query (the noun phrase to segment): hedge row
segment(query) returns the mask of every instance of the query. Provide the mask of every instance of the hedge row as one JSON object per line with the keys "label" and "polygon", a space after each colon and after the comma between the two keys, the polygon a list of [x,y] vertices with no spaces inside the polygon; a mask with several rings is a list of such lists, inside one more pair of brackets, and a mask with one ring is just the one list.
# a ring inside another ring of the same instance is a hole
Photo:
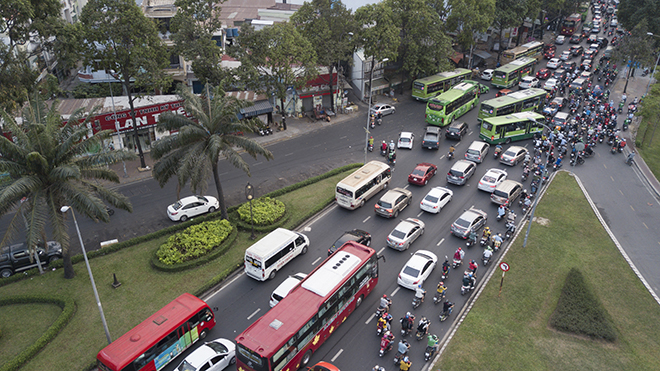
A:
{"label": "hedge row", "polygon": [[74,300],[70,298],[56,296],[38,295],[20,295],[10,297],[0,298],[0,306],[6,305],[38,303],[55,304],[61,308],[62,312],[59,316],[40,338],[7,363],[0,367],[0,371],[14,371],[20,369],[24,364],[30,360],[58,335],[58,334],[68,323],[73,316],[76,310],[76,306]]}
{"label": "hedge row", "polygon": [[[264,226],[260,226],[254,225],[254,231],[258,233],[267,233],[272,231],[280,227],[289,220],[290,216],[290,211],[287,209],[282,217],[274,223],[269,225]],[[240,229],[244,231],[251,231],[253,227],[250,223],[246,223],[241,220],[236,211],[229,214],[229,220]]]}
{"label": "hedge row", "polygon": [[211,250],[211,252],[196,259],[177,264],[168,265],[163,263],[159,260],[157,255],[158,249],[155,249],[150,261],[152,267],[157,270],[165,272],[178,272],[194,268],[203,265],[216,259],[222,255],[231,247],[238,235],[238,231],[236,227],[232,227],[232,230],[225,240],[218,246]]}
{"label": "hedge row", "polygon": [[183,263],[187,261],[196,259],[208,254],[212,250],[221,244],[231,232],[233,228],[228,220],[223,220],[217,219],[212,221],[208,221],[194,225],[169,237],[157,250],[157,255],[160,261],[165,264],[170,265]]}
{"label": "hedge row", "polygon": [[249,202],[244,203],[238,208],[237,212],[241,220],[246,223],[254,223],[255,225],[264,226],[273,224],[283,216],[286,209],[284,203],[276,199],[268,197],[262,197],[253,201],[251,206]]}
{"label": "hedge row", "polygon": [[574,334],[587,336],[596,339],[601,339],[612,342],[616,341],[617,335],[612,325],[602,304],[591,290],[580,271],[574,268],[569,271],[556,308],[550,319],[550,325],[560,331]]}

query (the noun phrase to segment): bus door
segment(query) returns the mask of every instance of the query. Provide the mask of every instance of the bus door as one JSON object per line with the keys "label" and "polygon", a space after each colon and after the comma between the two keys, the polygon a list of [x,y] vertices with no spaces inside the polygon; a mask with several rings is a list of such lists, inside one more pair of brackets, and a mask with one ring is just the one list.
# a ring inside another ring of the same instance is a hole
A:
{"label": "bus door", "polygon": [[502,126],[498,126],[497,129],[499,133],[499,137],[500,139],[504,139],[506,135],[506,129],[507,125],[500,125]]}
{"label": "bus door", "polygon": [[517,103],[516,102],[515,108],[515,112],[522,112],[523,110],[523,103],[522,101]]}

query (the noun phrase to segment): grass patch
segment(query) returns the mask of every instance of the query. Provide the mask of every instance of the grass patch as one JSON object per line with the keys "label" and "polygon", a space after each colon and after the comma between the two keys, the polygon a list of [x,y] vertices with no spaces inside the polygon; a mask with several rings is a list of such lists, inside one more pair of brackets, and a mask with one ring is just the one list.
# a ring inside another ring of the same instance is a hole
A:
{"label": "grass patch", "polygon": [[593,339],[601,339],[612,342],[616,341],[616,334],[610,323],[608,316],[598,298],[593,294],[591,289],[583,276],[578,269],[574,268],[569,271],[556,308],[550,319],[550,325],[557,330],[572,334],[588,336]]}
{"label": "grass patch", "polygon": [[17,304],[0,306],[0,327],[2,327],[4,335],[0,340],[0,365],[7,364],[11,359],[40,338],[59,316],[62,312],[61,308],[54,304],[35,303],[33,304]]}
{"label": "grass patch", "polygon": [[[657,354],[660,350],[660,308],[632,271],[600,224],[573,178],[563,171],[557,175],[536,211],[536,215],[550,221],[545,225],[533,224],[526,249],[522,249],[522,238],[518,238],[507,254],[506,261],[511,267],[505,278],[502,293],[498,298],[499,279],[491,280],[443,354],[437,367],[444,370],[659,370],[660,364]],[[594,294],[610,316],[618,338],[615,343],[591,340],[585,337],[573,336],[553,330],[548,324],[558,302],[568,273],[573,267],[579,267]]]}
{"label": "grass patch", "polygon": [[652,171],[656,178],[660,178],[660,129],[656,128],[660,125],[654,120],[642,119],[637,133],[636,142],[637,149],[650,169]]}
{"label": "grass patch", "polygon": [[[90,262],[112,338],[117,338],[184,292],[195,293],[225,272],[229,272],[242,264],[245,249],[254,243],[250,238],[250,231],[240,232],[232,246],[223,257],[194,269],[172,274],[151,269],[150,260],[156,250],[170,236],[164,236],[94,259]],[[63,279],[61,271],[16,282],[0,288],[0,297],[28,293],[38,295],[57,295],[74,299],[78,310],[69,323],[55,339],[24,366],[21,370],[83,370],[94,364],[96,355],[106,344],[105,336],[84,264],[75,264],[76,278],[69,280]],[[337,182],[354,170],[350,169],[318,182],[296,189],[290,193],[276,197],[285,203],[291,216],[283,226],[290,229],[294,228],[309,215],[310,210],[316,210],[326,205],[334,196],[334,188]],[[0,351],[0,360],[11,359],[21,350],[1,346]],[[13,342],[15,335],[9,332],[3,322],[3,335],[2,342]],[[111,287],[113,272],[123,285],[116,290]],[[258,239],[267,233],[257,233]],[[46,329],[52,321],[43,325]]]}

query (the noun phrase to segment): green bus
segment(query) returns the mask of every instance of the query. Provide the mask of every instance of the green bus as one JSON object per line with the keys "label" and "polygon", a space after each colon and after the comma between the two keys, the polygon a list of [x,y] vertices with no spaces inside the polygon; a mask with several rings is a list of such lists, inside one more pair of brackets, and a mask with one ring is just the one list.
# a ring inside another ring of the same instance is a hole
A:
{"label": "green bus", "polygon": [[416,100],[427,101],[437,95],[446,91],[452,87],[465,80],[471,73],[470,69],[459,68],[453,71],[443,72],[430,76],[424,78],[418,79],[413,82],[412,95]]}
{"label": "green bus", "polygon": [[425,118],[427,123],[432,125],[443,126],[450,124],[456,118],[461,116],[476,106],[479,101],[480,91],[480,87],[478,82],[470,80],[466,80],[445,92],[428,101],[427,105]]}
{"label": "green bus", "polygon": [[522,57],[522,58],[515,60],[496,69],[494,72],[491,84],[496,87],[503,88],[509,88],[518,83],[520,79],[534,72],[534,68],[538,61],[534,58],[526,57]]}
{"label": "green bus", "polygon": [[531,88],[510,93],[507,95],[484,101],[481,103],[478,116],[480,122],[489,117],[502,116],[514,113],[526,111],[535,111],[540,113],[545,105],[547,92],[543,89],[535,88]]}
{"label": "green bus", "polygon": [[479,137],[484,141],[491,144],[509,143],[513,141],[525,140],[531,138],[536,134],[542,134],[544,127],[541,125],[545,123],[546,119],[543,115],[532,111],[513,113],[509,115],[492,117],[484,119],[481,125],[480,133]]}

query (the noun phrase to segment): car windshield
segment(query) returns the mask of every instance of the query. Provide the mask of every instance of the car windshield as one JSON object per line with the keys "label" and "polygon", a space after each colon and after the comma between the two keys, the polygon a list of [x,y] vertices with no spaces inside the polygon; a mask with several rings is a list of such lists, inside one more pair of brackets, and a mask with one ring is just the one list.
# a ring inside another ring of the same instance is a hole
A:
{"label": "car windshield", "polygon": [[456,225],[465,229],[467,229],[470,225],[471,224],[470,221],[460,218],[457,221],[456,219],[455,225]]}
{"label": "car windshield", "polygon": [[191,365],[188,361],[184,360],[179,366],[176,370],[179,371],[197,371],[197,369]]}
{"label": "car windshield", "polygon": [[172,204],[173,209],[175,210],[179,210],[183,205],[180,200],[176,202],[177,203]]}
{"label": "car windshield", "polygon": [[405,143],[410,142],[410,139],[408,138],[400,138],[399,141]]}
{"label": "car windshield", "polygon": [[418,176],[424,176],[425,173],[426,172],[420,169],[414,169],[411,175]]}
{"label": "car windshield", "polygon": [[224,354],[228,352],[228,351],[227,347],[222,344],[218,342],[208,342],[210,343],[206,343],[205,345],[212,349],[218,354]]}
{"label": "car windshield", "polygon": [[400,240],[404,239],[406,235],[406,233],[397,229],[396,229],[392,231],[391,236]]}
{"label": "car windshield", "polygon": [[379,201],[378,204],[380,207],[385,208],[387,209],[392,208],[392,204],[388,202],[383,201]]}
{"label": "car windshield", "polygon": [[439,199],[438,197],[431,195],[427,195],[424,199],[424,200],[429,202],[432,203],[437,203]]}
{"label": "car windshield", "polygon": [[485,182],[488,183],[493,183],[497,180],[496,179],[494,176],[486,175],[481,179]]}
{"label": "car windshield", "polygon": [[446,130],[449,132],[459,132],[460,129],[457,127],[451,127]]}
{"label": "car windshield", "polygon": [[411,277],[418,277],[421,271],[410,266],[406,266],[403,271],[402,273]]}

